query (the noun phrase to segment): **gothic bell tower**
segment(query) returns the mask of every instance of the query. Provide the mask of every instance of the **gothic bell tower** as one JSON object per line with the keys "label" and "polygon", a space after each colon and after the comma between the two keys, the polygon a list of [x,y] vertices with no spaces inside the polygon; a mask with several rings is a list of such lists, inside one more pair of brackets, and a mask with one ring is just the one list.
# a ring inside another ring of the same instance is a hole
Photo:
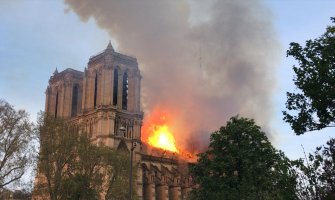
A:
{"label": "gothic bell tower", "polygon": [[[116,52],[113,48],[110,42],[106,49],[90,58],[83,72],[68,68],[60,72],[56,70],[49,80],[49,84],[46,91],[46,96],[45,111],[50,115],[56,117],[61,117],[67,120],[84,133],[88,134],[94,144],[99,145],[104,145],[117,150],[122,150],[130,152],[131,162],[134,157],[133,167],[137,162],[136,191],[139,200],[164,199],[169,199],[173,200],[182,199],[186,199],[189,192],[195,186],[192,181],[192,177],[187,172],[188,163],[184,163],[180,160],[176,160],[176,155],[159,149],[151,149],[147,151],[146,145],[142,145],[142,149],[132,142],[141,142],[141,128],[143,116],[140,106],[140,98],[141,76],[136,58],[132,57]],[[39,174],[36,179],[36,183],[45,181],[43,174]],[[40,199],[38,196],[32,199]]]}
{"label": "gothic bell tower", "polygon": [[130,149],[132,139],[140,141],[141,137],[141,126],[143,117],[143,113],[140,109],[140,86],[141,76],[136,58],[132,57],[116,52],[109,41],[107,48],[98,54],[90,57],[88,64],[83,73],[69,68],[61,72],[56,71],[51,77],[49,81],[49,85],[46,91],[46,112],[55,116],[66,118],[79,127],[91,137],[93,142],[106,145],[114,149]]}
{"label": "gothic bell tower", "polygon": [[139,141],[141,137],[140,133],[143,115],[140,109],[140,81],[141,77],[137,61],[135,58],[115,52],[110,42],[106,49],[102,52],[90,58],[84,73],[83,85],[82,114],[82,121],[86,126],[86,130],[98,143],[102,143],[115,149],[122,148],[126,144],[129,150],[131,137]]}

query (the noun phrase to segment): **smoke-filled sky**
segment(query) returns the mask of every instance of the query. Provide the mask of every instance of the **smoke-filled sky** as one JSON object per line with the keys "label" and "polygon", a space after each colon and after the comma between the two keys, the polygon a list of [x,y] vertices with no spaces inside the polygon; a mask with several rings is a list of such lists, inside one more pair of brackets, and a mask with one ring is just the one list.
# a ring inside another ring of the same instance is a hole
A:
{"label": "smoke-filled sky", "polygon": [[291,65],[295,62],[285,57],[289,42],[301,42],[319,36],[330,22],[329,18],[334,15],[335,2],[330,0],[299,0],[295,1],[263,0],[212,0],[208,1],[194,0],[157,1],[153,0],[121,0],[99,1],[87,0],[45,1],[39,0],[27,1],[0,1],[0,69],[0,96],[16,106],[27,110],[34,119],[38,111],[44,109],[44,93],[49,77],[57,66],[59,71],[69,67],[83,71],[90,56],[104,49],[111,38],[115,50],[137,57],[142,75],[142,102],[146,118],[154,111],[165,111],[173,114],[174,131],[178,131],[177,142],[189,141],[196,142],[191,138],[198,138],[202,141],[208,140],[209,133],[223,125],[228,118],[237,114],[252,118],[267,131],[277,147],[283,150],[291,158],[301,157],[302,152],[299,144],[304,144],[306,151],[312,151],[316,145],[324,144],[331,132],[324,131],[301,136],[294,136],[288,125],[282,121],[281,111],[285,105],[285,92],[293,90]]}
{"label": "smoke-filled sky", "polygon": [[[139,1],[132,0],[122,1],[117,0],[95,1],[87,0],[83,1],[65,0],[66,4],[85,22],[92,17],[98,25],[117,41],[119,50],[135,55],[138,59],[143,77],[142,81],[143,91],[143,108],[147,118],[154,109],[163,109],[167,112],[171,111],[175,114],[171,116],[178,124],[172,127],[178,144],[190,138],[208,137],[210,132],[215,130],[232,116],[239,114],[243,116],[254,118],[262,125],[266,125],[272,113],[271,104],[271,99],[275,83],[274,74],[280,51],[279,43],[272,22],[272,16],[269,9],[257,0],[246,0],[194,1],[181,0],[169,1],[143,0]],[[206,19],[192,17],[200,15],[196,12],[206,13]],[[203,3],[208,7],[204,10],[200,10]],[[194,5],[195,9],[189,5]]]}

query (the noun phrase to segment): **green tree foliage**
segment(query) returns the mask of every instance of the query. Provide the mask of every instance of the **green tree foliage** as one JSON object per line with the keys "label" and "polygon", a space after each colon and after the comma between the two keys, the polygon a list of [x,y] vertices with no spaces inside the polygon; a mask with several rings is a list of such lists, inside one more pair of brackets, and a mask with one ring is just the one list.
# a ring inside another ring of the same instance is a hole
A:
{"label": "green tree foliage", "polygon": [[[106,196],[106,199],[113,200],[125,200],[129,199],[129,183],[130,165],[130,161],[129,152],[123,152],[121,151],[113,157],[109,157],[110,161],[108,162],[113,163],[113,167],[109,167],[107,172],[109,177],[108,184],[108,188]],[[135,163],[135,164],[132,171],[133,175],[132,180],[133,180],[132,187],[133,185],[132,194],[132,200],[135,200],[139,198],[137,198],[136,189],[136,184],[137,172],[136,174],[137,167],[139,163]]]}
{"label": "green tree foliage", "polygon": [[291,168],[291,161],[281,152],[276,150],[271,144],[266,136],[254,122],[255,121],[246,118],[232,117],[225,127],[221,127],[219,131],[212,133],[208,150],[206,152],[199,154],[198,162],[190,169],[195,181],[200,187],[192,191],[191,195],[191,199],[221,200],[228,199],[272,199],[296,199],[295,190],[296,179],[294,171]]}
{"label": "green tree foliage", "polygon": [[116,181],[112,183],[122,185],[112,195],[118,195],[117,199],[126,199],[128,194],[128,178],[129,173],[121,173],[122,170],[129,172],[129,155],[114,151],[102,145],[93,144],[85,133],[79,133],[78,129],[73,126],[62,119],[42,115],[39,125],[41,146],[40,150],[39,171],[39,184],[35,187],[34,195],[41,196],[48,194],[50,200],[61,200],[65,199],[78,200],[89,200],[100,199],[103,194],[111,195],[107,192],[111,190],[112,180]]}
{"label": "green tree foliage", "polygon": [[61,119],[48,116],[41,114],[39,122],[40,144],[39,164],[38,169],[40,174],[39,175],[43,174],[43,176],[40,176],[40,184],[35,188],[35,192],[39,192],[43,193],[47,191],[48,194],[51,200],[56,200],[61,198],[63,194],[62,187],[63,181],[67,174],[68,167],[71,163],[77,159],[76,148],[78,133]]}
{"label": "green tree foliage", "polygon": [[308,158],[306,158],[304,163],[302,159],[297,163],[298,181],[298,191],[299,199],[310,200],[327,200],[335,199],[335,166],[334,162],[335,156],[335,139],[330,139],[325,146],[321,146],[316,148],[315,154],[309,154]]}
{"label": "green tree foliage", "polygon": [[14,107],[5,101],[0,99],[0,189],[9,184],[19,181],[23,175],[32,163],[35,151],[33,143],[34,137],[33,124],[29,121],[28,114],[23,110],[15,110]]}
{"label": "green tree foliage", "polygon": [[92,188],[92,184],[89,179],[91,179],[86,175],[84,175],[79,173],[75,173],[69,177],[66,177],[62,183],[62,194],[61,199],[82,200],[95,200],[99,199],[98,196],[97,192]]}
{"label": "green tree foliage", "polygon": [[[290,124],[295,133],[298,135],[302,134],[308,131],[320,130],[326,127],[335,127],[335,26],[328,26],[325,33],[319,38],[312,40],[307,40],[304,48],[299,43],[291,43],[288,51],[287,52],[287,56],[291,56],[298,61],[298,66],[292,66],[295,73],[294,83],[298,89],[297,93],[287,92],[287,98],[286,107],[288,111],[283,111],[285,121]],[[289,111],[293,111],[295,115],[289,114]],[[335,24],[335,19],[333,16],[332,20]]]}

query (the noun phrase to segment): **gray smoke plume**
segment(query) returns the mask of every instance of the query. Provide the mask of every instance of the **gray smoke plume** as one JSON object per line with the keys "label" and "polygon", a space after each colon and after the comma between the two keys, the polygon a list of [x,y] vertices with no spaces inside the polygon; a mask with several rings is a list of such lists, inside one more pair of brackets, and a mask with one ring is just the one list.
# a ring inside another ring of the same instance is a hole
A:
{"label": "gray smoke plume", "polygon": [[147,118],[154,109],[161,108],[174,113],[174,125],[176,141],[180,145],[192,147],[190,138],[200,138],[201,144],[206,145],[203,141],[208,141],[210,132],[217,130],[232,116],[239,115],[256,119],[257,123],[266,127],[271,117],[271,98],[275,82],[273,76],[277,60],[279,45],[272,26],[271,13],[263,4],[261,0],[211,0],[207,1],[197,0],[92,0],[65,0],[66,4],[86,22],[89,18],[94,18],[99,27],[106,30],[119,44],[118,49],[131,55],[136,55],[143,76],[142,83],[142,104]]}

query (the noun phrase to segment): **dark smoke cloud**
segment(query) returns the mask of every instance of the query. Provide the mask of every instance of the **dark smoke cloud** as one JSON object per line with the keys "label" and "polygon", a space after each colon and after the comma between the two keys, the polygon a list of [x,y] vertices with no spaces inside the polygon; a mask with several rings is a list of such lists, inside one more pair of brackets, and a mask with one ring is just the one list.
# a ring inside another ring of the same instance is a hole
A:
{"label": "dark smoke cloud", "polygon": [[119,44],[118,50],[137,56],[143,77],[142,82],[142,102],[146,117],[159,106],[176,113],[175,120],[175,129],[180,132],[175,133],[177,142],[181,144],[190,137],[208,140],[210,132],[219,129],[231,116],[238,115],[255,118],[259,125],[268,126],[271,115],[271,98],[275,82],[273,76],[276,64],[279,45],[272,26],[271,14],[261,0],[212,0],[208,1],[194,0],[96,0],[65,0],[66,4],[86,22],[89,18],[94,18],[99,26],[107,31]]}

